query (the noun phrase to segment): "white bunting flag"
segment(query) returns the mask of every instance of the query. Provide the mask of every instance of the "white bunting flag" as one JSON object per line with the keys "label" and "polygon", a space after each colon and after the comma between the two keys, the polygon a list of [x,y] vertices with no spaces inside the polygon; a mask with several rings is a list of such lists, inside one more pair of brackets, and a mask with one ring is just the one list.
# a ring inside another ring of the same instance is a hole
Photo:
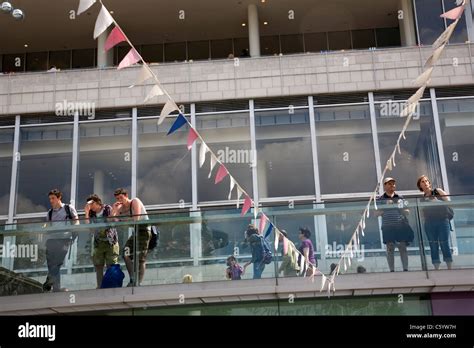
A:
{"label": "white bunting flag", "polygon": [[243,191],[239,185],[237,185],[237,200],[236,207],[239,208],[240,197],[242,196],[243,192]]}
{"label": "white bunting flag", "polygon": [[275,235],[274,248],[276,252],[278,249],[279,242],[280,232],[276,227],[275,230]]}
{"label": "white bunting flag", "polygon": [[445,44],[448,42],[459,20],[460,19],[458,19],[446,28],[446,29],[438,38],[433,44],[432,46],[435,50],[436,49]]}
{"label": "white bunting flag", "polygon": [[213,168],[214,168],[217,162],[217,160],[211,152],[210,170],[208,177],[209,178],[211,178]]}
{"label": "white bunting flag", "polygon": [[203,141],[201,144],[199,155],[199,165],[201,169],[204,164],[206,159],[206,154],[209,150],[207,146]]}
{"label": "white bunting flag", "polygon": [[391,157],[392,161],[393,167],[396,167],[395,158],[395,153],[393,153]]}
{"label": "white bunting flag", "polygon": [[446,43],[435,49],[433,53],[427,60],[424,66],[425,68],[428,67],[434,66],[439,59],[445,47]]}
{"label": "white bunting flag", "polygon": [[378,210],[378,207],[376,202],[377,200],[376,193],[375,192],[373,197],[375,198],[373,199],[374,203],[374,209],[377,210]]}
{"label": "white bunting flag", "polygon": [[321,280],[321,287],[320,291],[321,293],[324,289],[324,287],[326,283],[327,279],[327,278],[323,273]]}
{"label": "white bunting flag", "polygon": [[169,100],[165,103],[165,104],[162,110],[158,121],[158,125],[162,124],[162,123],[169,114],[174,111],[179,111],[179,109],[175,103],[173,101]]}
{"label": "white bunting flag", "polygon": [[158,85],[155,85],[150,91],[148,95],[146,97],[144,101],[145,104],[148,100],[149,100],[156,96],[164,95],[164,93]]}
{"label": "white bunting flag", "polygon": [[391,171],[393,169],[392,166],[392,162],[390,158],[389,160],[387,160],[386,168]]}
{"label": "white bunting flag", "polygon": [[430,67],[424,72],[420,75],[419,75],[417,79],[415,79],[414,84],[417,86],[421,86],[428,83],[434,68],[435,67]]}
{"label": "white bunting flag", "polygon": [[347,267],[346,260],[347,259],[343,258],[344,271],[347,271]]}
{"label": "white bunting flag", "polygon": [[235,181],[233,177],[231,175],[230,178],[230,188],[228,198],[229,201],[231,198],[233,189],[235,185]]}
{"label": "white bunting flag", "polygon": [[101,10],[98,16],[95,24],[94,35],[94,39],[98,39],[96,38],[101,35],[113,22],[113,18],[105,7],[106,6],[102,6]]}
{"label": "white bunting flag", "polygon": [[300,258],[300,275],[304,273],[305,273],[305,261],[306,261],[304,256],[301,253]]}
{"label": "white bunting flag", "polygon": [[153,77],[153,75],[147,67],[146,65],[142,65],[142,67],[140,70],[140,72],[135,82],[135,83],[128,87],[128,88],[132,88],[138,85],[140,85],[142,84],[152,77]]}
{"label": "white bunting flag", "polygon": [[79,15],[84,12],[92,6],[96,1],[97,0],[80,0],[79,6],[77,11],[77,15]]}

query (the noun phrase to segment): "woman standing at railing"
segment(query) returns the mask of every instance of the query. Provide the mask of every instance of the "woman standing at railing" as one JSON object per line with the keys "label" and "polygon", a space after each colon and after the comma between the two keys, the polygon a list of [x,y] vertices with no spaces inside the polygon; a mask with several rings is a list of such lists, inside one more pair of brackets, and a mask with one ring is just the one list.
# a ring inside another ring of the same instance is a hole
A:
{"label": "woman standing at railing", "polygon": [[431,253],[431,258],[435,269],[439,269],[440,265],[439,248],[441,248],[444,262],[446,262],[448,270],[452,268],[452,255],[449,243],[450,227],[449,218],[447,213],[448,207],[444,204],[441,205],[442,201],[449,201],[447,193],[440,188],[432,189],[430,179],[425,175],[421,175],[417,181],[417,186],[420,191],[424,193],[425,200],[439,202],[441,206],[430,206],[423,209],[424,225],[427,237],[429,242]]}

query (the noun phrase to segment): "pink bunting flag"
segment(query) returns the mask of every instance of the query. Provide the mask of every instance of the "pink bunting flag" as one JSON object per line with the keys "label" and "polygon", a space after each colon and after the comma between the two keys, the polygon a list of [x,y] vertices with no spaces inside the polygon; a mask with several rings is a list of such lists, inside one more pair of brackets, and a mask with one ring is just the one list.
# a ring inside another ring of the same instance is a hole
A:
{"label": "pink bunting flag", "polygon": [[283,236],[283,253],[285,256],[288,252],[289,245],[288,240],[287,238]]}
{"label": "pink bunting flag", "polygon": [[137,51],[133,48],[132,48],[123,59],[120,63],[117,69],[119,70],[125,68],[134,64],[140,61],[140,57]]}
{"label": "pink bunting flag", "polygon": [[462,14],[464,9],[464,6],[460,6],[442,14],[441,15],[440,17],[449,18],[447,19],[455,20],[459,18]]}
{"label": "pink bunting flag", "polygon": [[104,51],[107,51],[116,45],[121,42],[126,41],[126,38],[122,31],[121,31],[119,27],[115,27],[111,32],[108,37],[105,44]]}
{"label": "pink bunting flag", "polygon": [[259,228],[259,232],[261,235],[264,231],[266,224],[267,219],[268,219],[264,213],[262,212],[261,214]]}
{"label": "pink bunting flag", "polygon": [[189,151],[192,148],[193,144],[196,140],[199,137],[197,132],[196,132],[194,128],[190,127],[190,128],[187,140],[187,147]]}
{"label": "pink bunting flag", "polygon": [[244,203],[242,209],[241,216],[243,216],[248,212],[251,207],[252,202],[251,198],[247,195],[245,195],[245,198]]}
{"label": "pink bunting flag", "polygon": [[216,175],[215,182],[215,184],[217,184],[223,180],[228,174],[228,170],[226,168],[223,164],[221,164]]}

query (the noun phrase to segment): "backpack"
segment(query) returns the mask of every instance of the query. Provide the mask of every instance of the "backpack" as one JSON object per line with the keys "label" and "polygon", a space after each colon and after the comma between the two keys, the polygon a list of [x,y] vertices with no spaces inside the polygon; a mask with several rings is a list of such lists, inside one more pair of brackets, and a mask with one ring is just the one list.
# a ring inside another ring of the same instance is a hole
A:
{"label": "backpack", "polygon": [[[150,225],[149,225],[151,228],[151,236],[150,240],[148,244],[148,250],[153,250],[158,244],[158,243],[160,236],[160,231],[156,226]],[[130,216],[133,216],[132,207],[133,199],[130,205]]]}
{"label": "backpack", "polygon": [[123,284],[123,280],[125,276],[121,269],[120,264],[113,264],[107,268],[107,270],[104,275],[101,285],[101,288],[115,288],[122,287]]}
{"label": "backpack", "polygon": [[[71,212],[70,207],[68,204],[64,204],[64,207],[67,217],[68,220],[73,220],[74,217],[73,216]],[[48,221],[51,221],[52,219],[53,210],[51,207],[48,212]],[[72,232],[72,240],[74,240],[78,237],[78,233],[76,232]]]}
{"label": "backpack", "polygon": [[[450,206],[446,205],[443,206],[445,216],[448,220],[452,220],[454,217],[454,211]],[[433,192],[433,196],[441,196],[437,190],[435,189]]]}
{"label": "backpack", "polygon": [[260,236],[262,245],[263,253],[262,262],[265,264],[270,264],[272,261],[272,252],[270,248],[270,246],[267,240],[262,236]]}

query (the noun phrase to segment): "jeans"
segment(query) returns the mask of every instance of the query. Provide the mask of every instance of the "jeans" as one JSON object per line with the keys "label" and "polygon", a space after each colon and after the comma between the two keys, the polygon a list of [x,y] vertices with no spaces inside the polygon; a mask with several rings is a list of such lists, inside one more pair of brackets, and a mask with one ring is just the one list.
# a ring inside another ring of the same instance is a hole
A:
{"label": "jeans", "polygon": [[262,260],[258,260],[253,263],[253,279],[260,279],[265,267],[265,265]]}
{"label": "jeans", "polygon": [[394,255],[395,247],[398,247],[400,254],[403,270],[408,270],[408,264],[407,243],[405,242],[388,242],[386,243],[387,251],[387,259],[390,271],[394,271]]}
{"label": "jeans", "polygon": [[443,256],[443,260],[446,262],[452,262],[452,255],[449,243],[450,226],[447,218],[442,220],[430,220],[425,222],[425,229],[428,239],[431,251],[431,257],[433,265],[440,264],[439,248],[441,247],[441,249]]}
{"label": "jeans", "polygon": [[64,261],[64,259],[69,249],[71,241],[70,239],[51,239],[46,241],[46,255],[48,271],[48,274],[46,282],[52,285],[54,292],[58,292],[61,288],[60,283],[60,269]]}

